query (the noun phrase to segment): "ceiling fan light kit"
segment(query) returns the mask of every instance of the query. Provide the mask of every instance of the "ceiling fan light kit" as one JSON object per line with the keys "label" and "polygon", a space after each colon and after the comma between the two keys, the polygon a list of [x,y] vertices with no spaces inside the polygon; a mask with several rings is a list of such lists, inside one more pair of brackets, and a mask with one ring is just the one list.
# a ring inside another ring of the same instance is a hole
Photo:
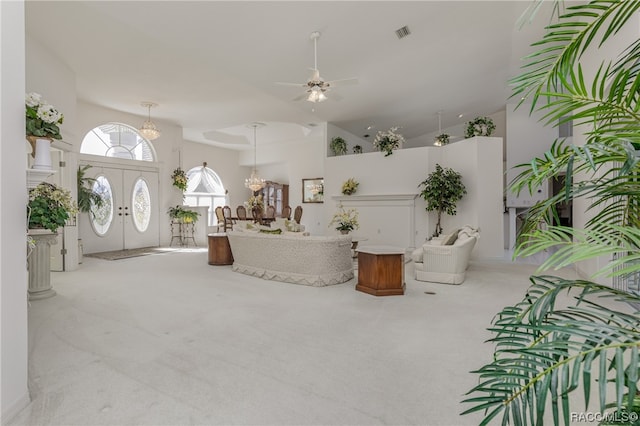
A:
{"label": "ceiling fan light kit", "polygon": [[317,56],[317,42],[320,37],[321,33],[317,31],[311,33],[310,38],[314,43],[314,62],[313,73],[310,79],[305,83],[277,83],[277,84],[301,87],[306,89],[305,93],[293,99],[295,101],[304,100],[314,103],[322,102],[330,98],[326,94],[332,85],[342,84],[343,85],[357,83],[357,79],[353,78],[329,81],[324,81],[320,75],[318,67]]}

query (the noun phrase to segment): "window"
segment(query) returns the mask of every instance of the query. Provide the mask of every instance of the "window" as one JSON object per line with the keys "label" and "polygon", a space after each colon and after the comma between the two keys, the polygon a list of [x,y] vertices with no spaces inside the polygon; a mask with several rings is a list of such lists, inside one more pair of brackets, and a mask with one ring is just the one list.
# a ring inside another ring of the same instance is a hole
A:
{"label": "window", "polygon": [[134,225],[138,231],[145,232],[148,228],[151,216],[151,198],[147,183],[144,179],[138,178],[134,185],[132,193],[132,213]]}
{"label": "window", "polygon": [[192,168],[187,173],[187,190],[185,191],[183,204],[189,206],[209,206],[208,226],[217,226],[217,219],[215,215],[215,209],[216,207],[225,205],[225,190],[221,180],[217,174],[211,169],[203,165],[203,166]]}
{"label": "window", "polygon": [[138,133],[137,129],[127,125],[118,123],[109,123],[96,127],[86,134],[82,142],[80,152],[86,154],[101,156],[143,161],[155,161],[156,155],[152,144]]}
{"label": "window", "polygon": [[102,198],[103,202],[101,206],[97,207],[92,203],[90,215],[92,226],[97,235],[104,236],[108,231],[113,220],[113,195],[110,183],[105,176],[100,175],[94,180],[92,187],[92,191],[97,194]]}

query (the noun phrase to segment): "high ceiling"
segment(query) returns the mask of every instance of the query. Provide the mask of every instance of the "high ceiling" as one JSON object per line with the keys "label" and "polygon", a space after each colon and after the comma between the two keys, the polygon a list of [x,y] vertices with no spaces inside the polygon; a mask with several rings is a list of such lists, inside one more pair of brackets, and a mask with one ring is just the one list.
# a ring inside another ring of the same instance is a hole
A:
{"label": "high ceiling", "polygon": [[[510,92],[506,81],[518,73],[521,58],[529,49],[529,44],[540,36],[530,26],[519,32],[515,22],[530,3],[526,1],[359,1],[349,2],[139,1],[27,1],[26,6],[27,34],[50,50],[76,73],[78,99],[124,112],[146,116],[143,100],[160,104],[151,111],[152,118],[166,120],[184,128],[184,139],[233,148],[248,148],[246,123],[260,121],[272,124],[268,138],[273,141],[303,136],[314,123],[328,121],[358,136],[399,125],[407,139],[438,130],[437,112],[441,110],[443,128],[503,109]],[[321,31],[318,43],[318,68],[325,81],[355,77],[359,84],[335,87],[328,92],[326,102],[291,101],[305,89],[274,84],[278,82],[306,82],[312,74],[314,51],[310,33]],[[394,31],[406,25],[412,34],[399,40]]]}

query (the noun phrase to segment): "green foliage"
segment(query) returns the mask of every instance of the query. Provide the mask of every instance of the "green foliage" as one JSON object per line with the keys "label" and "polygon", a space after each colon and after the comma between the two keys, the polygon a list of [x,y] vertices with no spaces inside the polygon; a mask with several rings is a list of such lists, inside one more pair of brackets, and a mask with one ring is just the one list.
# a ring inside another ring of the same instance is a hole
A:
{"label": "green foliage", "polygon": [[92,212],[92,206],[101,207],[104,203],[103,198],[92,190],[92,186],[95,181],[94,178],[85,177],[86,171],[92,166],[88,165],[83,166],[79,166],[77,172],[77,198],[78,210],[82,212]]}
{"label": "green foliage", "polygon": [[56,233],[58,228],[64,226],[67,220],[73,215],[77,214],[77,207],[73,201],[69,191],[46,182],[43,182],[35,188],[29,190],[29,201],[27,207],[28,228],[44,228]]}
{"label": "green foliage", "polygon": [[435,231],[433,235],[437,236],[442,233],[441,220],[441,215],[443,212],[449,215],[456,215],[456,210],[457,202],[462,199],[467,192],[462,180],[462,176],[457,172],[449,168],[444,169],[438,164],[436,164],[436,170],[428,175],[427,179],[420,183],[417,187],[424,187],[420,194],[427,202],[426,211],[437,211],[438,217]]}
{"label": "green foliage", "polygon": [[347,150],[347,144],[345,140],[341,137],[334,137],[331,141],[330,146],[331,151],[332,150],[333,154],[337,156],[346,154]]}
{"label": "green foliage", "polygon": [[200,213],[192,210],[186,209],[179,205],[175,205],[177,206],[170,208],[167,212],[170,218],[185,223],[197,222]]}
{"label": "green foliage", "polygon": [[465,138],[470,138],[476,136],[489,136],[492,134],[496,127],[492,119],[488,117],[482,117],[478,116],[473,120],[468,122],[465,131]]}
{"label": "green foliage", "polygon": [[[490,329],[494,336],[490,341],[496,346],[493,361],[474,372],[479,375],[480,383],[466,394],[474,396],[462,401],[474,405],[462,414],[485,410],[486,416],[481,425],[487,424],[501,414],[503,423],[512,420],[514,424],[544,424],[544,416],[549,404],[555,424],[570,424],[571,413],[580,410],[572,409],[569,393],[582,386],[585,408],[593,391],[597,394],[600,412],[605,412],[610,391],[608,382],[613,379],[617,384],[613,392],[619,409],[632,411],[637,409],[635,397],[637,389],[640,341],[640,320],[638,313],[628,309],[630,303],[640,307],[640,296],[581,280],[567,280],[548,276],[532,277],[532,284],[522,301],[515,305],[506,307],[496,316]],[[573,302],[566,306],[558,300],[562,293],[571,294]]]}
{"label": "green foliage", "polygon": [[[580,147],[557,140],[543,156],[519,166],[522,170],[510,185],[513,192],[532,191],[541,184],[562,174],[566,174],[564,190],[547,200],[541,201],[528,211],[518,238],[516,255],[529,255],[545,251],[552,254],[540,268],[558,268],[589,259],[606,256],[612,259],[600,267],[596,274],[628,278],[640,275],[640,168],[634,147],[640,146],[640,39],[635,41],[615,61],[602,61],[589,81],[580,62],[581,57],[614,36],[628,21],[637,22],[640,1],[595,1],[569,7],[560,15],[562,1],[554,1],[554,11],[559,13],[558,21],[546,27],[545,37],[534,45],[539,49],[525,58],[524,74],[512,79],[513,95],[531,103],[531,111],[542,111],[547,124],[570,122],[581,127],[586,143]],[[477,370],[481,383],[468,393],[472,396],[464,401],[474,405],[464,413],[483,410],[485,414],[484,425],[501,414],[503,423],[512,422],[517,425],[542,424],[545,413],[550,407],[554,425],[570,423],[570,393],[581,388],[586,406],[592,387],[596,384],[600,413],[608,410],[620,414],[637,413],[640,409],[638,394],[640,327],[637,309],[640,305],[639,294],[631,289],[626,293],[588,281],[541,277],[533,277],[533,286],[519,305],[505,308],[493,322],[494,361]],[[590,216],[583,229],[558,226],[557,204],[582,199]],[[558,306],[556,298],[560,292],[580,290],[573,307]],[[533,14],[538,10],[542,0],[536,0],[530,9]],[[607,385],[612,386],[615,394],[609,397]],[[629,306],[637,310],[631,314]]]}

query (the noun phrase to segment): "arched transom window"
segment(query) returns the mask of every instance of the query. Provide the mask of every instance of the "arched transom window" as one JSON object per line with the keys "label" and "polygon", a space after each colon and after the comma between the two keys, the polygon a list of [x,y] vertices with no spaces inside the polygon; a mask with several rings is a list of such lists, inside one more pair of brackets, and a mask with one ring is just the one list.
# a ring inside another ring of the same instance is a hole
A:
{"label": "arched transom window", "polygon": [[155,161],[156,157],[154,148],[150,142],[139,134],[136,128],[120,123],[107,123],[93,129],[85,135],[81,147],[80,152],[86,154],[101,156],[143,161]]}

